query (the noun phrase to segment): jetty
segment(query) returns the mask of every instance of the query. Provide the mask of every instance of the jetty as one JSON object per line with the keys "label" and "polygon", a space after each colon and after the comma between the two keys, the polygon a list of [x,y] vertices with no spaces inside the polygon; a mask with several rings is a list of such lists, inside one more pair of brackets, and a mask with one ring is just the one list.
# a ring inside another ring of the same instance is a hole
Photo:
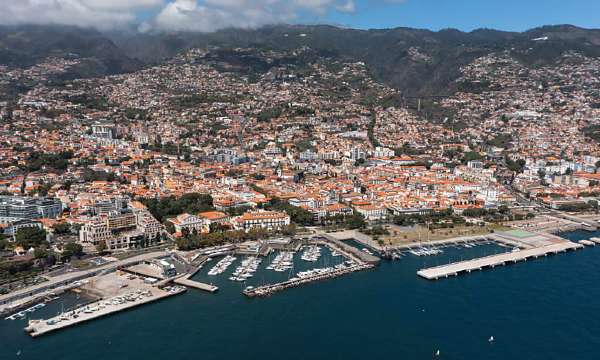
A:
{"label": "jetty", "polygon": [[154,288],[150,290],[146,290],[148,295],[136,295],[136,297],[118,302],[114,302],[110,299],[94,302],[46,320],[30,320],[28,325],[24,330],[34,338],[51,332],[63,329],[85,322],[143,305],[182,293],[186,291],[186,287],[174,287],[162,289]]}
{"label": "jetty", "polygon": [[298,279],[293,279],[273,284],[261,286],[256,288],[252,287],[246,288],[243,292],[243,294],[249,297],[261,297],[268,296],[280,291],[290,288],[296,287],[317,281],[329,279],[341,276],[350,273],[373,268],[376,266],[372,264],[359,264],[346,267],[342,269],[337,269],[329,271],[317,273],[313,275]]}
{"label": "jetty", "polygon": [[442,278],[447,278],[451,276],[456,276],[462,273],[469,273],[473,271],[481,270],[518,262],[564,252],[579,249],[585,246],[568,241],[563,241],[554,244],[533,248],[505,253],[488,256],[471,260],[463,261],[419,270],[417,274],[422,277],[429,280],[436,280]]}
{"label": "jetty", "polygon": [[202,283],[197,281],[191,280],[186,277],[182,277],[182,278],[175,279],[173,282],[176,284],[205,291],[213,293],[217,291],[218,291],[218,287],[210,284]]}
{"label": "jetty", "polygon": [[374,265],[378,265],[381,260],[379,257],[367,253],[357,248],[347,244],[340,240],[326,236],[321,237],[315,237],[310,243],[329,247],[334,250],[340,253],[345,257],[353,260],[360,264],[365,263]]}
{"label": "jetty", "polygon": [[206,260],[198,266],[192,271],[188,273],[183,276],[173,279],[173,283],[184,286],[210,292],[212,293],[217,292],[219,288],[211,284],[202,283],[191,279],[202,267]]}

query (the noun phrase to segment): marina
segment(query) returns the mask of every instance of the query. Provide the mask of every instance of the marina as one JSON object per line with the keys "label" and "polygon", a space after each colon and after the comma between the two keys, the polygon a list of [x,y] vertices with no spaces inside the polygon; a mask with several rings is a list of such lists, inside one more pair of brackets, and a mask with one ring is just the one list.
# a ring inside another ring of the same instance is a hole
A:
{"label": "marina", "polygon": [[269,266],[266,267],[267,270],[272,270],[278,272],[284,272],[289,270],[293,268],[293,260],[294,252],[288,251],[283,251],[278,254],[275,257],[272,261]]}
{"label": "marina", "polygon": [[258,268],[262,261],[262,259],[255,257],[248,257],[243,260],[241,264],[236,268],[229,280],[234,281],[245,281],[249,278],[253,277]]}
{"label": "marina", "polygon": [[229,267],[236,259],[236,257],[229,255],[227,255],[219,261],[208,273],[208,275],[215,276],[215,275],[219,275],[226,271]]}
{"label": "marina", "polygon": [[442,253],[444,252],[440,249],[434,247],[432,248],[422,247],[422,248],[408,251],[412,254],[416,256],[428,256],[437,255]]}
{"label": "marina", "polygon": [[320,269],[314,269],[307,272],[299,273],[295,277],[283,282],[256,287],[248,286],[242,293],[248,297],[257,297],[268,296],[283,290],[308,284],[314,282],[333,278],[354,272],[373,268],[375,266],[371,264],[356,264],[356,265],[332,267]]}
{"label": "marina", "polygon": [[44,303],[40,303],[38,304],[33,306],[29,308],[14,314],[5,318],[5,320],[15,320],[18,318],[23,318],[28,314],[26,313],[31,313],[46,306],[46,304]]}
{"label": "marina", "polygon": [[[428,282],[414,273],[429,262],[447,262],[460,257],[483,258],[495,251],[505,251],[512,255],[511,246],[501,247],[495,242],[479,242],[481,246],[447,245],[441,254],[429,256],[416,256],[405,250],[401,262],[383,261],[377,270],[356,271],[349,275],[335,277],[325,269],[347,264],[348,251],[342,256],[332,256],[338,250],[321,243],[321,258],[315,263],[302,260],[302,246],[292,255],[293,271],[278,272],[266,269],[282,251],[276,251],[264,258],[253,277],[242,284],[228,279],[237,268],[251,256],[240,257],[223,274],[211,276],[207,274],[220,258],[207,263],[190,280],[205,283],[212,280],[220,289],[215,295],[193,290],[167,301],[157,301],[151,306],[132,306],[133,311],[118,310],[118,319],[101,315],[101,304],[115,297],[137,292],[137,286],[129,282],[129,275],[120,276],[113,289],[123,295],[108,295],[102,300],[61,309],[61,301],[54,301],[22,318],[0,322],[0,334],[12,345],[0,351],[8,359],[20,350],[25,358],[45,356],[48,346],[70,347],[69,353],[60,353],[60,359],[69,360],[84,357],[95,360],[109,356],[135,359],[170,356],[171,351],[156,343],[130,350],[132,342],[141,343],[159,327],[163,338],[183,354],[195,354],[201,345],[205,350],[214,344],[235,344],[208,351],[203,355],[206,359],[252,357],[271,359],[273,350],[295,360],[313,356],[312,351],[290,352],[290,348],[299,348],[306,341],[317,344],[324,334],[313,332],[315,324],[340,323],[339,327],[327,335],[328,346],[319,346],[315,359],[364,356],[385,357],[395,355],[410,358],[429,358],[439,349],[442,357],[453,358],[476,358],[485,354],[486,359],[499,360],[510,356],[510,349],[524,347],[523,333],[533,331],[502,327],[507,317],[522,319],[536,318],[536,328],[543,338],[554,335],[552,324],[559,323],[578,337],[561,338],[561,342],[579,350],[568,352],[580,359],[594,359],[593,340],[570,326],[575,315],[585,311],[591,329],[596,329],[592,304],[557,295],[568,293],[580,299],[582,295],[571,284],[579,281],[590,282],[599,249],[592,247],[569,256],[552,256],[546,261],[529,261],[513,267],[498,267],[482,276],[463,277],[458,288],[455,281]],[[64,326],[52,336],[36,336],[34,343],[22,330],[29,325],[27,318],[47,319],[37,327],[47,326],[44,322],[64,314],[72,314],[75,309],[78,318],[59,321]],[[284,284],[289,291],[276,290],[277,294],[260,300],[241,294],[247,287],[286,282],[298,282],[292,286]],[[360,349],[344,350],[354,343],[372,337],[372,327],[384,326],[391,335],[378,338],[377,346],[367,340]],[[531,286],[532,279],[558,290],[551,292],[530,293],[523,300],[523,288]],[[520,301],[521,310],[502,311],[487,303],[490,298],[503,302]],[[454,324],[460,318],[468,317],[472,320],[457,333],[439,323],[442,315]],[[544,342],[538,344],[540,358],[551,358],[560,348]],[[547,320],[541,314],[556,306],[574,310]],[[292,336],[274,324],[293,322],[302,336]],[[264,337],[269,338],[269,351],[248,344],[265,344]],[[420,344],[416,347],[403,346],[397,350],[398,338],[404,339],[401,344]],[[96,321],[72,322],[80,317],[93,317]],[[417,331],[390,325],[400,322]],[[543,239],[531,235],[527,241],[534,243]],[[366,328],[352,327],[354,321],[360,321]],[[355,310],[366,305],[372,310],[363,312]],[[311,309],[309,313],[297,312],[298,307]],[[369,256],[359,247],[354,249],[362,256]],[[577,243],[588,238],[573,238],[573,244]],[[125,300],[124,305],[142,302]],[[331,351],[331,344],[342,350]],[[211,311],[194,311],[200,307]],[[98,280],[95,286],[104,287]],[[490,320],[497,324],[490,328]],[[490,348],[492,334],[494,346]]]}

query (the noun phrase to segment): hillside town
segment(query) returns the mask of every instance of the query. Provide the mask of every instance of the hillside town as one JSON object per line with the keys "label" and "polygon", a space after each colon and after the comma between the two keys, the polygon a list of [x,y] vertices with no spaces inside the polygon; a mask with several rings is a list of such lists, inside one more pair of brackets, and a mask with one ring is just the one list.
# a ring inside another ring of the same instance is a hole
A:
{"label": "hillside town", "polygon": [[189,50],[161,64],[135,72],[97,78],[65,79],[60,76],[83,59],[51,58],[30,68],[0,68],[1,86],[20,86],[25,89],[12,100],[0,101],[0,219],[3,232],[1,277],[5,280],[89,254],[117,254],[170,245],[188,249],[295,234],[316,229],[356,229],[377,235],[388,231],[382,225],[434,224],[439,228],[479,226],[534,218],[536,206],[565,211],[597,211],[600,192],[600,60],[566,52],[555,64],[530,69],[505,52],[487,55],[462,68],[455,94],[433,98],[413,99],[373,79],[365,64],[318,56],[313,49],[305,47],[287,51],[207,48]]}

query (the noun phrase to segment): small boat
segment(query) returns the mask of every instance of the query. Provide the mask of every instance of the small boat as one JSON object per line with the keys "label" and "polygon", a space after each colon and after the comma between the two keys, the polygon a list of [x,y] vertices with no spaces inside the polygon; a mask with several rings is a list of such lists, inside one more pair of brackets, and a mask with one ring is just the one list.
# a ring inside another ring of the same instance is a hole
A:
{"label": "small boat", "polygon": [[491,342],[489,343],[494,342],[494,337],[492,336],[488,339],[488,342]]}

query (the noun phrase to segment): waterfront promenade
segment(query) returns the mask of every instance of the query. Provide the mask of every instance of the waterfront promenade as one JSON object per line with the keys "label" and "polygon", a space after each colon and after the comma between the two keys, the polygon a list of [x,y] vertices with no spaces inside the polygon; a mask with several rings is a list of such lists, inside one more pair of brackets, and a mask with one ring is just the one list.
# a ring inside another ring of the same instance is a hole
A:
{"label": "waterfront promenade", "polygon": [[583,245],[568,241],[564,241],[549,245],[533,248],[488,256],[471,260],[463,261],[435,267],[428,268],[417,271],[417,275],[429,280],[436,280],[442,278],[446,278],[450,276],[456,276],[461,273],[469,273],[476,270],[480,270],[508,264],[548,255],[549,254],[556,254],[570,250],[583,249]]}

